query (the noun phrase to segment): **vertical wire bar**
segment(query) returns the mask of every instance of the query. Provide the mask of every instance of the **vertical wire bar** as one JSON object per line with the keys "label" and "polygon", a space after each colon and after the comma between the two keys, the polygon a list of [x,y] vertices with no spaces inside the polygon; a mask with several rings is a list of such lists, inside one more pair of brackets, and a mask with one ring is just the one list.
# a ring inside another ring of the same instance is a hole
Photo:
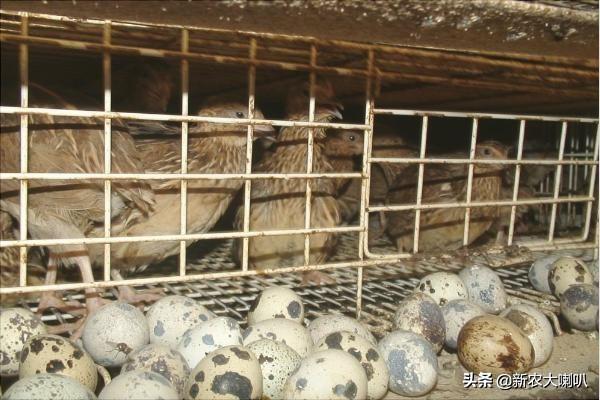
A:
{"label": "vertical wire bar", "polygon": [[[596,179],[599,153],[600,131],[600,122],[597,126],[595,142],[594,147],[594,151],[593,160],[597,162],[591,166],[591,173],[589,174],[590,180],[588,196],[593,198],[596,193],[595,190],[595,183]],[[584,227],[582,235],[582,240],[586,240],[588,239],[591,223],[592,209],[594,202],[589,200],[586,205],[586,211],[585,216]],[[600,227],[597,225],[597,232]],[[598,235],[595,239],[598,240]],[[598,201],[597,197],[595,200]]]}
{"label": "vertical wire bar", "polygon": [[[181,59],[180,69],[181,75],[181,116],[188,116],[189,110],[189,60],[185,57]],[[188,180],[180,180],[180,234],[187,234],[187,198]],[[181,145],[181,173],[184,174],[188,172],[188,134],[189,122],[182,122]],[[181,239],[179,251],[179,276],[186,276],[187,252],[186,254],[187,242]],[[181,51],[187,54],[189,47],[189,31],[183,28],[181,32]]]}
{"label": "vertical wire bar", "polygon": [[[477,139],[478,123],[478,119],[474,117],[473,121],[471,137],[471,144],[469,158],[472,161],[475,157],[476,145]],[[466,198],[466,202],[468,205],[471,201],[472,193],[472,188],[474,168],[474,164],[469,164],[468,171],[467,189]],[[470,216],[471,208],[466,206],[465,213],[465,220],[463,241],[463,245],[467,246],[469,237]]]}
{"label": "vertical wire bar", "polygon": [[[518,161],[522,160],[522,156],[524,139],[526,121],[521,119],[520,123],[517,152],[517,156],[516,158]],[[511,206],[511,211],[509,227],[507,243],[508,246],[511,246],[513,241],[515,220],[516,220],[516,213],[517,205]],[[518,197],[518,193],[520,182],[521,165],[517,164],[515,168],[514,181],[512,200],[517,201]]]}
{"label": "vertical wire bar", "polygon": [[[372,75],[374,63],[374,50],[368,50],[368,74],[366,79],[365,96],[365,125],[369,125],[370,129],[364,130],[363,143],[362,174],[361,187],[361,199],[359,217],[359,222],[360,226],[358,255],[360,260],[364,260],[365,254],[365,248],[368,244],[368,223],[369,219],[367,209],[369,201],[370,175],[371,165],[369,160],[371,156],[373,135],[374,117],[374,102],[372,90]],[[362,308],[363,267],[357,267],[356,318],[359,320]]]}
{"label": "vertical wire bar", "polygon": [[[29,82],[28,65],[29,61],[28,44],[19,44],[19,51],[20,91],[20,98],[21,107],[28,107]],[[28,216],[27,212],[28,202],[28,181],[24,179],[20,181],[19,216],[19,236],[20,240],[26,240],[27,236]],[[29,115],[25,114],[20,116],[20,173],[28,173],[28,121]],[[27,278],[27,247],[23,246],[19,248],[19,286],[26,286]],[[29,21],[27,13],[21,16],[21,35],[25,37],[28,36]]]}
{"label": "vertical wire bar", "polygon": [[[428,116],[423,116],[422,122],[421,141],[419,157],[421,159],[425,159],[427,137],[428,125]],[[413,253],[418,253],[419,245],[420,219],[421,210],[416,208],[415,213],[414,232]],[[418,175],[417,190],[416,205],[420,206],[422,201],[423,178],[424,176],[424,164],[420,162],[419,167]]]}
{"label": "vertical wire bar", "polygon": [[[104,100],[104,111],[111,112],[111,55],[108,49],[103,52],[103,78]],[[104,180],[104,238],[110,238],[111,234],[111,180]],[[109,118],[104,118],[104,173],[111,173],[111,157],[112,139],[111,134],[112,120]],[[111,254],[110,256],[111,247],[110,243],[104,243],[104,281],[110,280],[111,262]],[[111,41],[111,21],[106,21],[103,27],[103,45],[110,46]]]}
{"label": "vertical wire bar", "polygon": [[[552,242],[554,238],[558,205],[557,203],[553,203],[551,209],[551,216],[549,229],[548,236],[548,242]],[[560,140],[559,145],[559,149],[558,160],[562,161],[564,157],[564,151],[566,139],[567,127],[568,124],[565,120],[562,124]],[[560,192],[562,172],[562,165],[558,164],[556,168],[554,187],[554,192],[553,196],[555,200],[558,198]]]}
{"label": "vertical wire bar", "polygon": [[[315,112],[315,93],[316,75],[314,67],[316,67],[317,53],[316,46],[311,44],[310,57],[310,66],[311,64],[309,95],[310,93],[309,112],[309,122],[314,122]],[[311,199],[312,195],[311,180],[307,179],[306,184],[305,220],[305,229],[310,229],[311,215]],[[312,173],[313,165],[314,135],[314,128],[308,128],[308,135],[307,168],[307,173]],[[310,234],[305,234],[304,253],[304,265],[310,265]]]}
{"label": "vertical wire bar", "polygon": [[[575,183],[574,182],[574,166],[569,164],[568,169],[568,173],[567,194],[570,198],[574,192]],[[572,214],[573,203],[567,203],[567,218],[566,223],[568,227],[573,219]],[[570,136],[570,153],[574,153],[578,147],[576,144],[576,138],[574,134]],[[569,156],[570,159],[575,159],[577,156]]]}
{"label": "vertical wire bar", "polygon": [[[248,69],[248,118],[253,119],[255,115],[255,100],[256,66],[250,62]],[[243,227],[244,233],[249,232],[250,228],[251,187],[252,181],[246,178],[244,190],[244,204]],[[248,124],[247,131],[246,156],[245,174],[250,174],[252,170],[252,156],[253,148],[254,126]],[[247,272],[249,261],[249,237],[244,237],[242,245],[242,270]],[[257,43],[255,38],[250,38],[249,57],[252,62],[256,59]]]}

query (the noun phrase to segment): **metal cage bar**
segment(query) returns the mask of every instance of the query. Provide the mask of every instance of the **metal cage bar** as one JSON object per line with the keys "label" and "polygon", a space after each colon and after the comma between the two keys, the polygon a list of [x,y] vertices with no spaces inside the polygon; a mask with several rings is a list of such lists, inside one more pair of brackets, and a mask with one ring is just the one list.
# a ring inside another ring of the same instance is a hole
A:
{"label": "metal cage bar", "polygon": [[[548,235],[548,242],[552,241],[554,237],[556,224],[556,220],[558,207],[558,203],[553,203],[551,207],[551,217]],[[558,156],[559,161],[563,160],[566,140],[568,122],[562,122]],[[554,181],[554,194],[553,196],[555,199],[559,197],[562,174],[562,164],[557,164]]]}
{"label": "metal cage bar", "polygon": [[[103,70],[104,100],[104,111],[111,112],[112,92],[111,61],[111,55],[109,51],[104,51],[102,61]],[[112,154],[112,137],[111,133],[112,125],[112,120],[109,118],[104,118],[104,173],[109,175],[111,174]],[[104,238],[111,238],[111,219],[112,209],[111,180],[105,179],[104,184]],[[104,243],[104,281],[110,280],[111,268],[111,243]],[[103,35],[102,39],[104,44],[110,45],[111,39],[111,22],[107,20],[103,27]]]}
{"label": "metal cage bar", "polygon": [[[466,204],[464,221],[463,242],[464,247],[469,244],[469,239],[470,217],[471,209],[469,206],[471,203],[472,192],[473,186],[474,164],[470,163],[468,166],[467,186],[466,199],[465,204]],[[472,126],[471,141],[469,157],[470,161],[474,160],[476,151],[478,130],[478,119],[474,118],[472,122]]]}
{"label": "metal cage bar", "polygon": [[[304,229],[310,229],[312,209],[311,205],[312,193],[311,180],[306,180],[305,193],[305,214]],[[315,96],[316,74],[312,68],[309,77],[309,94],[310,98],[309,103],[309,122],[314,122],[315,118]],[[313,170],[314,142],[314,128],[308,128],[307,152],[306,169],[307,174],[311,174]],[[304,265],[310,265],[310,235],[305,233],[304,240]],[[310,50],[310,63],[311,67],[316,67],[317,63],[317,50],[315,45],[311,45]]]}
{"label": "metal cage bar", "polygon": [[[29,53],[27,44],[20,44],[19,50],[20,94],[20,101],[21,107],[28,107],[29,101],[29,71],[28,67],[29,61]],[[27,240],[28,224],[28,181],[20,180],[19,215],[19,238],[22,242]],[[28,173],[28,151],[29,145],[28,122],[29,115],[25,114],[20,116],[20,173]],[[19,286],[25,286],[27,281],[27,247],[20,247],[19,252]],[[28,15],[24,14],[21,18],[21,33],[24,37],[28,35]]]}
{"label": "metal cage bar", "polygon": [[[519,131],[516,160],[518,161],[522,159],[523,148],[525,133],[525,129],[526,121],[521,120],[519,124]],[[512,245],[514,233],[514,228],[516,217],[516,212],[517,206],[512,204],[511,210],[507,243],[508,246]],[[512,200],[516,203],[518,200],[518,195],[520,179],[521,168],[521,164],[516,164],[515,168],[513,189]]]}
{"label": "metal cage bar", "polygon": [[[180,63],[181,85],[181,115],[185,117],[189,112],[189,63],[186,58],[182,58]],[[184,236],[187,232],[187,187],[188,181],[183,178],[180,182],[180,233]],[[187,174],[188,170],[188,143],[189,123],[183,120],[181,123],[181,174]],[[187,243],[184,239],[179,242],[179,275],[183,277],[186,273],[187,257]],[[185,28],[181,30],[181,48],[182,52],[187,52],[189,47],[189,31]]]}
{"label": "metal cage bar", "polygon": [[[422,117],[421,138],[419,157],[422,161],[425,158],[427,141],[428,121],[428,116]],[[419,245],[420,222],[421,210],[417,208],[415,211],[414,233],[413,244],[413,253],[418,253]],[[419,166],[417,182],[417,187],[416,206],[420,206],[422,203],[422,195],[425,163],[419,163]]]}

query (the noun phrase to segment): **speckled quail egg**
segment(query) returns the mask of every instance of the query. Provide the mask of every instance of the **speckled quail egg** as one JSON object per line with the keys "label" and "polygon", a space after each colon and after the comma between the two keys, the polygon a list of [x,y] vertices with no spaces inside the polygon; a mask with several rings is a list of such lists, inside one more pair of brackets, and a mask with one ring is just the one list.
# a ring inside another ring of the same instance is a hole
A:
{"label": "speckled quail egg", "polygon": [[229,317],[216,317],[197,326],[187,331],[183,336],[176,350],[184,357],[187,362],[189,367],[192,369],[209,353],[222,347],[234,345],[242,345],[242,331],[237,321]]}
{"label": "speckled quail egg", "polygon": [[401,330],[392,331],[382,339],[379,344],[380,353],[385,361],[389,371],[389,389],[393,392],[405,396],[420,396],[426,394],[434,388],[437,382],[438,364],[436,353],[430,343],[421,336],[412,332]]}
{"label": "speckled quail egg", "polygon": [[459,299],[464,299],[468,297],[467,289],[461,279],[455,274],[447,272],[436,272],[423,277],[415,289],[415,292],[421,292],[427,294],[441,306],[452,300]]}
{"label": "speckled quail egg", "polygon": [[13,376],[18,374],[21,349],[29,337],[46,333],[47,331],[46,326],[42,323],[41,319],[29,310],[22,308],[6,308],[0,310],[0,376]]}
{"label": "speckled quail egg", "polygon": [[21,352],[21,361],[19,369],[19,375],[20,379],[33,375],[41,373],[54,373],[68,376],[78,381],[93,391],[96,389],[98,378],[96,366],[90,355],[75,345],[67,339],[60,336],[48,334],[44,334],[30,337],[24,346]]}
{"label": "speckled quail egg", "polygon": [[599,285],[599,260],[596,260],[588,264],[588,268],[591,274],[592,274],[593,282],[594,285],[597,286]]}
{"label": "speckled quail egg", "polygon": [[565,291],[561,299],[561,313],[573,328],[585,331],[589,331],[594,330],[597,325],[597,318],[599,310],[598,289],[596,286],[589,284],[577,284],[570,287]]}
{"label": "speckled quail egg", "polygon": [[121,302],[114,302],[103,306],[94,313],[88,317],[83,330],[82,341],[85,349],[98,364],[105,366],[121,366],[129,353],[142,347],[149,342],[149,335],[147,322],[142,312],[132,305]]}
{"label": "speckled quail egg", "polygon": [[367,378],[367,397],[370,399],[380,399],[386,394],[388,386],[389,374],[385,360],[380,355],[377,347],[365,339],[353,333],[345,331],[331,333],[321,339],[315,346],[315,350],[336,349],[346,351],[357,359],[360,363],[365,371]]}
{"label": "speckled quail egg", "polygon": [[258,360],[261,368],[263,379],[263,398],[278,399],[282,399],[284,386],[287,380],[300,364],[302,359],[295,350],[285,344],[268,339],[262,339],[245,346],[254,353]]}
{"label": "speckled quail egg", "polygon": [[593,278],[586,265],[582,260],[574,257],[564,256],[555,261],[549,275],[549,285],[552,293],[560,299],[563,294],[571,285],[578,284],[590,284],[593,282]]}
{"label": "speckled quail egg", "polygon": [[304,308],[301,297],[292,290],[285,287],[271,287],[262,291],[254,300],[249,310],[247,318],[249,326],[266,319],[279,318],[286,318],[297,322],[302,323],[304,319]]}
{"label": "speckled quail egg", "polygon": [[40,400],[53,400],[57,399],[66,400],[92,400],[97,399],[95,395],[90,389],[73,379],[63,375],[42,373],[30,376],[20,380],[13,384],[4,394],[2,400],[29,400],[33,399]]}
{"label": "speckled quail egg", "polygon": [[150,338],[150,343],[156,343],[165,344],[175,348],[178,344],[186,331],[210,319],[214,318],[214,314],[205,307],[193,299],[189,297],[174,295],[162,298],[153,304],[147,311],[146,316],[148,323]]}
{"label": "speckled quail egg", "polygon": [[549,358],[553,349],[553,330],[548,319],[538,308],[524,304],[519,304],[508,307],[499,315],[508,319],[520,328],[530,341],[534,349],[534,358],[533,367],[538,367],[545,363]]}
{"label": "speckled quail egg", "polygon": [[154,343],[155,344],[149,344],[129,354],[125,363],[121,369],[121,374],[132,371],[149,371],[157,373],[166,378],[178,391],[181,397],[183,397],[183,390],[190,371],[186,361],[180,353],[172,349],[168,346]]}
{"label": "speckled quail egg", "polygon": [[549,284],[549,274],[554,262],[562,256],[559,255],[550,255],[538,259],[533,262],[529,270],[528,277],[530,282],[535,289],[541,292],[550,294],[552,293]]}
{"label": "speckled quail egg", "polygon": [[192,371],[186,385],[185,394],[185,399],[258,399],[263,395],[261,368],[258,360],[252,352],[245,347],[239,346],[228,346],[216,350],[208,354]]}
{"label": "speckled quail egg", "polygon": [[356,358],[344,351],[335,349],[328,349],[315,352],[303,359],[298,369],[289,377],[284,389],[284,398],[296,400],[303,399],[338,399],[342,400],[355,399],[365,399],[367,395],[367,378],[364,370]]}
{"label": "speckled quail egg", "polygon": [[431,343],[436,353],[442,349],[445,339],[445,322],[440,306],[429,296],[420,292],[416,292],[401,301],[394,316],[394,328],[409,331],[421,335]]}
{"label": "speckled quail egg", "polygon": [[316,343],[329,334],[335,332],[342,331],[346,331],[354,333],[366,339],[375,345],[377,342],[371,332],[360,322],[353,318],[338,314],[328,314],[319,317],[309,323],[308,329],[314,343]]}
{"label": "speckled quail egg", "polygon": [[136,370],[124,373],[119,375],[103,388],[98,397],[99,400],[126,400],[153,399],[176,400],[180,398],[178,392],[166,378],[159,374],[153,372]]}
{"label": "speckled quail egg", "polygon": [[457,341],[459,333],[462,328],[468,321],[477,316],[484,315],[485,313],[481,307],[474,303],[464,299],[457,299],[449,302],[441,308],[445,323],[446,329],[445,340],[445,344],[448,349],[456,350],[457,345]]}
{"label": "speckled quail egg", "polygon": [[296,322],[286,319],[275,318],[261,321],[247,328],[243,333],[243,339],[244,345],[248,345],[253,342],[262,339],[269,339],[284,343],[292,348],[303,358],[312,351],[313,346],[313,342],[307,329],[302,325]]}
{"label": "speckled quail egg", "polygon": [[468,370],[475,373],[483,372],[498,373],[525,373],[532,367],[535,355],[533,346],[530,341],[520,328],[506,318],[488,314],[483,316],[476,317],[466,323],[460,332],[458,339],[458,356],[463,366]]}
{"label": "speckled quail egg", "polygon": [[506,308],[508,297],[505,291],[504,285],[498,275],[489,267],[478,265],[473,265],[460,271],[459,276],[466,286],[469,300],[478,305],[487,313],[497,314],[501,311]]}

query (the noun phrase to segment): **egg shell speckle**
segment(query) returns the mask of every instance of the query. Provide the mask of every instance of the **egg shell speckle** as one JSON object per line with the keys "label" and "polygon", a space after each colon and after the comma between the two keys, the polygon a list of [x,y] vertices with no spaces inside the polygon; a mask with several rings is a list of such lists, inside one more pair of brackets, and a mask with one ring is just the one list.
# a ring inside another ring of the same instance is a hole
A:
{"label": "egg shell speckle", "polygon": [[90,355],[78,347],[69,340],[58,335],[44,334],[30,337],[24,346],[21,353],[21,361],[19,369],[19,375],[20,379],[40,373],[52,373],[67,376],[76,380],[93,391],[96,389],[98,378],[96,366]]}
{"label": "egg shell speckle", "polygon": [[447,272],[436,272],[423,277],[415,288],[415,292],[421,292],[428,295],[441,306],[452,300],[460,299],[464,299],[468,297],[467,289],[461,279],[455,274]]}
{"label": "egg shell speckle", "polygon": [[597,319],[599,310],[598,293],[598,287],[588,284],[577,284],[570,287],[566,290],[561,299],[561,313],[573,328],[585,331],[593,331],[597,326]]}
{"label": "egg shell speckle", "polygon": [[98,397],[99,400],[126,400],[155,399],[174,400],[179,399],[179,395],[177,391],[166,378],[156,373],[147,371],[131,371],[117,376],[101,391]]}
{"label": "egg shell speckle", "polygon": [[328,314],[319,317],[309,323],[308,329],[314,343],[316,343],[329,334],[334,332],[343,331],[351,332],[366,339],[375,345],[377,342],[375,338],[369,330],[360,322],[353,318],[338,314]]}
{"label": "egg shell speckle", "polygon": [[532,367],[535,355],[533,347],[530,341],[520,328],[506,318],[488,314],[483,316],[476,317],[465,324],[458,337],[458,355],[461,362],[466,369],[474,373],[487,372],[496,374],[503,373],[525,373]]}
{"label": "egg shell speckle", "polygon": [[342,350],[329,349],[315,352],[303,359],[297,371],[292,374],[286,383],[284,391],[284,398],[293,400],[304,399],[338,399],[342,400],[363,399],[367,397],[367,378],[364,370],[355,357]]}
{"label": "egg shell speckle", "polygon": [[396,330],[385,336],[379,343],[379,349],[388,367],[389,373],[389,389],[395,393],[405,396],[420,396],[426,394],[434,388],[437,382],[438,364],[436,353],[430,343],[421,336],[412,332],[401,330]]}
{"label": "egg shell speckle", "polygon": [[21,351],[25,342],[32,336],[46,333],[47,329],[39,317],[30,311],[22,308],[8,308],[4,309],[0,309],[0,376],[14,376],[18,374]]}
{"label": "egg shell speckle", "polygon": [[259,362],[255,355],[248,348],[240,346],[228,346],[216,350],[208,354],[192,371],[187,382],[185,390],[185,399],[259,399],[263,394],[262,386],[263,379]]}
{"label": "egg shell speckle", "polygon": [[355,334],[345,331],[332,333],[321,339],[315,346],[315,350],[337,349],[345,351],[357,359],[365,371],[367,378],[367,398],[372,399],[380,399],[386,394],[388,386],[389,375],[386,362],[379,353],[378,348],[367,340]]}
{"label": "egg shell speckle", "polygon": [[478,265],[473,265],[460,271],[459,276],[462,280],[467,288],[469,300],[478,305],[487,313],[497,314],[507,307],[508,297],[505,291],[504,285],[498,275],[489,267]]}
{"label": "egg shell speckle", "polygon": [[92,357],[96,363],[105,366],[121,366],[125,361],[128,354],[146,345],[150,339],[146,320],[142,312],[132,305],[121,302],[114,302],[103,306],[90,316],[88,318],[83,329],[82,340],[84,348]]}
{"label": "egg shell speckle", "polygon": [[66,400],[92,400],[96,399],[95,394],[86,387],[74,379],[62,375],[42,373],[34,375],[20,380],[13,384],[4,394],[2,400],[29,400],[33,399],[40,400],[53,400],[57,399]]}
{"label": "egg shell speckle", "polygon": [[183,336],[176,350],[184,357],[187,362],[189,367],[192,369],[208,354],[213,351],[226,346],[237,345],[242,345],[243,341],[242,336],[242,331],[237,321],[229,317],[216,317],[197,326],[187,331]]}
{"label": "egg shell speckle", "polygon": [[580,284],[590,284],[593,282],[593,278],[586,264],[580,259],[574,257],[564,256],[555,261],[549,275],[549,285],[552,293],[560,299],[563,294],[571,285]]}
{"label": "egg shell speckle", "polygon": [[274,318],[272,319],[261,321],[252,326],[248,327],[243,333],[243,341],[245,345],[261,339],[268,339],[284,343],[292,348],[303,358],[313,350],[313,342],[307,329],[302,325],[293,321],[285,319]]}
{"label": "egg shell speckle", "polygon": [[285,344],[268,339],[262,339],[245,346],[252,351],[259,361],[263,378],[263,397],[274,399],[278,399],[283,398],[283,392],[284,386],[288,378],[298,367],[302,359],[297,352]]}
{"label": "egg shell speckle", "polygon": [[150,336],[150,343],[158,343],[168,345],[174,348],[176,347],[186,331],[202,323],[214,318],[214,314],[206,308],[193,299],[183,296],[174,295],[172,296],[167,296],[159,300],[150,307],[146,314]]}
{"label": "egg shell speckle", "polygon": [[519,327],[529,339],[534,349],[535,358],[534,359],[533,367],[537,367],[542,365],[550,358],[553,348],[553,332],[552,327],[548,319],[538,308],[524,304],[518,304],[509,307],[500,314],[501,317],[505,317]]}
{"label": "egg shell speckle", "polygon": [[533,287],[537,290],[541,292],[551,294],[552,292],[549,285],[549,274],[554,262],[562,256],[558,255],[550,255],[538,259],[533,262],[529,270],[528,275],[529,280]]}
{"label": "egg shell speckle", "polygon": [[430,342],[436,352],[439,352],[443,346],[445,339],[445,321],[441,309],[435,300],[425,294],[420,292],[416,292],[407,297],[399,303],[397,310],[394,316],[394,328],[409,331],[421,335]]}
{"label": "egg shell speckle", "polygon": [[125,363],[121,369],[121,374],[135,370],[140,371],[148,371],[160,374],[168,380],[178,391],[181,397],[183,397],[183,392],[186,380],[190,373],[190,369],[186,361],[180,353],[173,349],[165,345],[153,343],[155,344],[149,344],[129,354]]}
{"label": "egg shell speckle", "polygon": [[272,287],[264,290],[254,299],[247,316],[248,324],[251,325],[264,320],[275,318],[286,318],[297,322],[302,323],[304,319],[304,307],[301,297],[292,290],[285,287]]}
{"label": "egg shell speckle", "polygon": [[450,301],[441,308],[445,323],[446,328],[445,343],[446,347],[453,350],[457,348],[457,342],[459,333],[462,328],[467,322],[475,317],[485,314],[485,311],[478,305],[467,300],[461,299]]}

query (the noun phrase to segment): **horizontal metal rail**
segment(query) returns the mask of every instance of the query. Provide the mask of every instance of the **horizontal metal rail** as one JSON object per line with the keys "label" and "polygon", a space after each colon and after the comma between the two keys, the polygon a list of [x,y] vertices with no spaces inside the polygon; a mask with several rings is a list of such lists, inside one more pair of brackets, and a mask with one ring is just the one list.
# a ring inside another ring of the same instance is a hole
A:
{"label": "horizontal metal rail", "polygon": [[219,173],[209,174],[211,173],[112,173],[108,174],[102,173],[0,173],[0,180],[31,180],[35,179],[44,180],[71,180],[75,181],[100,179],[98,180],[129,180],[133,179],[146,180],[213,180],[217,179],[221,180],[260,179],[318,179],[327,178],[331,179],[348,178],[364,178],[360,172],[346,173],[252,173],[248,174],[244,173],[235,174]]}
{"label": "horizontal metal rail", "polygon": [[373,163],[394,163],[417,164],[470,164],[491,165],[495,165],[499,164],[504,165],[550,165],[554,166],[559,165],[594,165],[599,162],[592,160],[567,160],[545,159],[523,159],[519,160],[513,159],[472,159],[444,158],[429,158],[425,159],[417,158],[381,157],[372,157],[368,160]]}

